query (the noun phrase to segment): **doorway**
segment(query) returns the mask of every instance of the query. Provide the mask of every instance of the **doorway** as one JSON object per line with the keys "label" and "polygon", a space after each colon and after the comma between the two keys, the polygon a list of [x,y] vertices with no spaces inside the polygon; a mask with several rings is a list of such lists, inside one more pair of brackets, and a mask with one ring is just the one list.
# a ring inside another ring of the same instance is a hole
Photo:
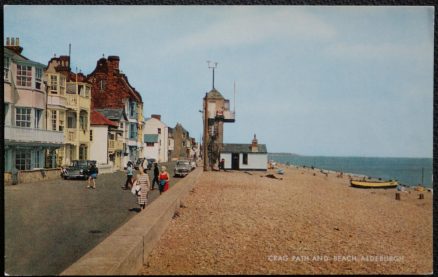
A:
{"label": "doorway", "polygon": [[239,170],[239,153],[232,153],[232,170]]}

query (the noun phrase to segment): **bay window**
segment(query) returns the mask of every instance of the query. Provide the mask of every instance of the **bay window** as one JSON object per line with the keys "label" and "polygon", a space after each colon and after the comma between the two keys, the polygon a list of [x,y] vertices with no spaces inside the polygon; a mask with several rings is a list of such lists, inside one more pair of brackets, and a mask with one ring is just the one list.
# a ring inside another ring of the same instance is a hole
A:
{"label": "bay window", "polygon": [[36,68],[35,73],[35,88],[39,90],[41,90],[42,81],[43,71],[41,68]]}
{"label": "bay window", "polygon": [[21,65],[17,64],[17,85],[20,86],[31,87],[32,85],[32,67],[30,66]]}
{"label": "bay window", "polygon": [[25,127],[30,128],[31,124],[31,108],[16,108],[16,126],[21,127]]}
{"label": "bay window", "polygon": [[10,58],[8,57],[4,57],[4,80],[9,80],[9,74],[10,68],[9,70],[10,64]]}

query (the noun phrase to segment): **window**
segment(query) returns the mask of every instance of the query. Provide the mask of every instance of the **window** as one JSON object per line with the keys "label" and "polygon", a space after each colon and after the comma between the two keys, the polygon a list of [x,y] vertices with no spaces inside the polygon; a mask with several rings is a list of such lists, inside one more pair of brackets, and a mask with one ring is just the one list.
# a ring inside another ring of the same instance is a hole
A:
{"label": "window", "polygon": [[86,129],[87,131],[87,116],[85,115],[80,115],[80,125],[81,129],[85,131]]}
{"label": "window", "polygon": [[35,109],[34,127],[35,128],[41,128],[40,124],[41,120],[40,120],[42,116],[43,110],[39,109]]}
{"label": "window", "polygon": [[132,118],[137,117],[135,116],[136,114],[136,107],[135,107],[137,103],[133,102],[129,102],[129,116]]}
{"label": "window", "polygon": [[67,128],[76,128],[76,125],[75,118],[71,116],[68,116],[67,124]]}
{"label": "window", "polygon": [[4,80],[9,80],[9,72],[10,62],[10,58],[8,57],[4,57]]}
{"label": "window", "polygon": [[158,134],[161,134],[161,128],[158,128]]}
{"label": "window", "polygon": [[79,160],[86,160],[87,158],[87,146],[83,145],[81,145],[79,149]]}
{"label": "window", "polygon": [[16,149],[15,160],[15,165],[18,170],[30,170],[31,168],[31,151],[27,150]]}
{"label": "window", "polygon": [[30,66],[18,65],[17,63],[17,84],[18,86],[22,86],[31,87],[32,85],[32,67]]}
{"label": "window", "polygon": [[81,96],[83,96],[84,92],[84,85],[78,85],[78,94]]}
{"label": "window", "polygon": [[42,78],[43,72],[41,68],[36,68],[35,73],[35,88],[39,90],[41,90]]}
{"label": "window", "polygon": [[66,91],[66,78],[63,76],[61,76],[60,79],[60,95],[64,95]]}
{"label": "window", "polygon": [[52,130],[56,131],[57,121],[57,112],[58,111],[54,110],[53,109],[51,118],[52,120]]}
{"label": "window", "polygon": [[40,168],[40,152],[38,149],[36,152],[35,150],[34,160],[34,164],[33,168]]}
{"label": "window", "polygon": [[89,86],[85,86],[85,97],[88,97],[86,98],[90,97],[90,93],[91,89]]}
{"label": "window", "polygon": [[137,125],[136,123],[132,123],[130,124],[129,137],[131,139],[137,139]]}
{"label": "window", "polygon": [[31,109],[29,108],[16,108],[16,126],[21,127],[27,127],[29,128],[31,124]]}
{"label": "window", "polygon": [[90,133],[89,131],[90,135],[90,141],[93,141],[93,130],[90,129]]}
{"label": "window", "polygon": [[4,103],[4,115],[5,125],[10,125],[10,122],[6,122],[6,120],[9,108],[9,104],[8,103]]}
{"label": "window", "polygon": [[154,143],[152,142],[146,142],[147,147],[153,147],[154,145]]}
{"label": "window", "polygon": [[104,80],[100,80],[99,87],[100,85],[100,90],[101,92],[105,90],[106,88],[106,81]]}
{"label": "window", "polygon": [[248,163],[248,154],[247,153],[243,153],[243,164],[247,165]]}
{"label": "window", "polygon": [[120,128],[123,128],[123,122],[120,123]]}
{"label": "window", "polygon": [[50,75],[50,89],[51,93],[56,94],[57,94],[58,78],[58,76],[56,75]]}
{"label": "window", "polygon": [[59,111],[59,131],[63,131],[64,129],[64,128],[65,112],[63,111]]}

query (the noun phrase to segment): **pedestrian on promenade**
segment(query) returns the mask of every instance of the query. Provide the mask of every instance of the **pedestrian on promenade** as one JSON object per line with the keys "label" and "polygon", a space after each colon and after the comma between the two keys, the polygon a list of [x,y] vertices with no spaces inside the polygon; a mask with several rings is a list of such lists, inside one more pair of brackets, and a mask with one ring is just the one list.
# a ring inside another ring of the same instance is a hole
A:
{"label": "pedestrian on promenade", "polygon": [[133,184],[133,166],[131,161],[130,160],[127,164],[127,179],[125,183],[124,187],[121,187],[125,190],[127,190],[131,188]]}
{"label": "pedestrian on promenade", "polygon": [[[88,184],[87,188],[91,188],[96,189],[96,185],[95,180],[97,177],[98,170],[95,164],[96,163],[91,163],[89,170],[89,174],[90,174],[88,178]],[[91,186],[91,179],[93,183],[93,186]]]}
{"label": "pedestrian on promenade", "polygon": [[136,180],[135,180],[140,187],[141,189],[137,197],[137,202],[143,210],[144,209],[148,203],[148,194],[150,187],[150,183],[146,168],[143,168],[143,164],[142,163],[139,167],[139,172],[136,176]]}
{"label": "pedestrian on promenade", "polygon": [[159,176],[159,180],[160,182],[159,186],[160,194],[168,190],[169,186],[169,175],[167,171],[165,170],[168,169],[164,166],[161,167],[161,172]]}
{"label": "pedestrian on promenade", "polygon": [[160,172],[159,171],[158,164],[156,163],[154,163],[154,177],[152,182],[152,186],[151,190],[154,190],[154,186],[156,182],[157,184],[157,188],[159,188],[160,184],[159,180],[159,176]]}
{"label": "pedestrian on promenade", "polygon": [[222,158],[219,164],[219,172],[222,168],[223,171],[227,171],[225,169],[225,162],[224,158]]}

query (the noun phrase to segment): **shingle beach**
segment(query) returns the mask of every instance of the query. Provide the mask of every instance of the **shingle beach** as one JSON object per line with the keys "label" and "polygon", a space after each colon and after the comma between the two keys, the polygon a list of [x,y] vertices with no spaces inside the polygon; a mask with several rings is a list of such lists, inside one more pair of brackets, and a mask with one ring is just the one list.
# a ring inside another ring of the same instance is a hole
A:
{"label": "shingle beach", "polygon": [[[348,176],[338,177],[333,173],[326,175],[317,170],[299,168],[280,165],[285,171],[285,175],[278,175],[274,169],[263,172],[204,172],[191,192],[182,202],[182,207],[148,258],[147,264],[139,274],[282,274],[386,274],[405,273],[424,274],[433,272],[432,231],[432,192],[424,191],[424,199],[419,199],[419,191],[401,192],[401,200],[395,200],[396,189],[359,189],[350,187]],[[267,178],[266,174],[273,174],[280,179]]]}

